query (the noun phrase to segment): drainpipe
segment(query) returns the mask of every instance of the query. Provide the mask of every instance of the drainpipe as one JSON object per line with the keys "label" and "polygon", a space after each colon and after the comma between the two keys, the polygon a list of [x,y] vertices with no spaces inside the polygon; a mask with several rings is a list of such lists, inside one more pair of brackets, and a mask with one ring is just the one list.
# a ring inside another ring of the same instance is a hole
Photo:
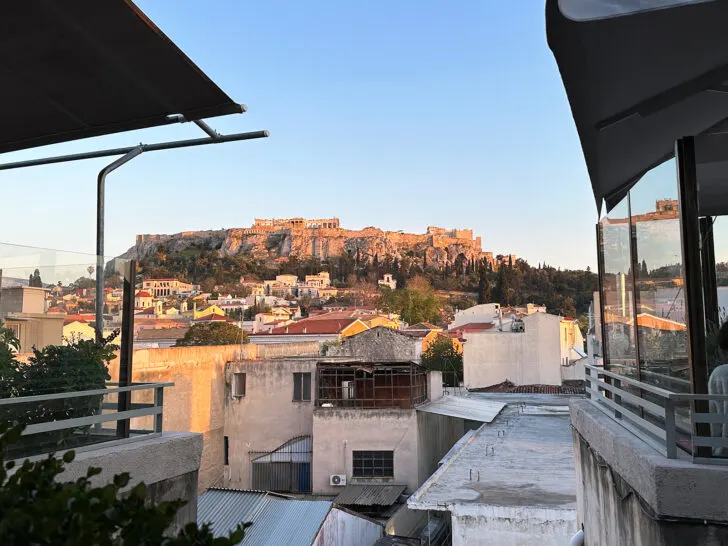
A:
{"label": "drainpipe", "polygon": [[[104,294],[104,271],[105,267],[104,258],[104,231],[105,197],[105,181],[107,175],[142,153],[145,149],[140,145],[108,165],[99,172],[97,180],[97,236],[96,253],[97,257],[96,276],[96,341],[99,342],[103,337],[103,316]],[[131,290],[134,290],[135,279],[131,279]]]}

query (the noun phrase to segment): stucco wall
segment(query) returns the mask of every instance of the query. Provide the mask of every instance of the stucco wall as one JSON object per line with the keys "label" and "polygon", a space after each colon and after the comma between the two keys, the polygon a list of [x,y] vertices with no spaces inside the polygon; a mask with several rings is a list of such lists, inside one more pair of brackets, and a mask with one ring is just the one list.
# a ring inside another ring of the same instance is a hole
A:
{"label": "stucco wall", "polygon": [[383,535],[383,526],[366,518],[354,515],[342,509],[333,507],[327,516],[313,542],[311,546],[370,546]]}
{"label": "stucco wall", "polygon": [[507,380],[519,385],[534,384],[561,385],[560,356],[560,317],[543,313],[536,313],[524,318],[525,328],[524,333],[512,332],[497,332],[491,331],[465,334],[466,340],[463,356],[465,386],[469,388],[480,388],[498,384]]}
{"label": "stucco wall", "polygon": [[332,346],[328,348],[327,356],[346,356],[369,361],[409,360],[418,362],[421,354],[422,343],[421,339],[412,337],[387,327],[379,326],[349,337],[342,340],[340,345]]}
{"label": "stucco wall", "polygon": [[[211,486],[222,482],[224,466],[224,434],[226,391],[224,369],[226,363],[241,357],[252,359],[301,353],[318,353],[318,343],[256,346],[251,344],[246,345],[183,347],[133,350],[133,382],[174,382],[176,386],[164,389],[163,430],[168,431],[200,432],[203,436],[203,450],[199,476],[199,488],[201,493]],[[150,402],[154,400],[151,390],[133,394],[132,402]],[[110,363],[109,371],[113,382],[118,380],[118,358]],[[132,427],[151,428],[151,417],[132,422]]]}
{"label": "stucco wall", "polygon": [[[226,383],[228,387],[225,397],[225,434],[229,440],[229,466],[225,469],[225,487],[251,488],[250,452],[272,451],[294,437],[313,434],[313,411],[316,389],[316,365],[318,359],[306,358],[292,359],[252,360],[230,363],[226,370]],[[311,402],[293,402],[293,373],[311,373]],[[233,399],[231,387],[234,373],[246,373],[246,392],[244,397]]]}
{"label": "stucco wall", "polygon": [[452,447],[465,433],[464,419],[425,412],[417,412],[418,440],[418,473],[419,481],[418,486],[430,477],[437,469],[437,464],[448,452]]}
{"label": "stucco wall", "polygon": [[[562,546],[568,544],[575,531],[573,510],[560,510],[523,506],[509,506],[505,507],[473,504],[464,504],[453,508],[451,520],[452,530],[452,546],[483,546],[496,544],[500,546]],[[618,546],[632,544],[628,542],[586,542],[585,544],[597,544],[607,546]]]}
{"label": "stucco wall", "polygon": [[[413,410],[383,409],[370,410],[342,408],[317,408],[313,414],[313,462],[312,475],[314,492],[328,492],[335,493],[341,489],[329,485],[329,475],[334,474],[346,474],[348,483],[352,483],[352,450],[394,450],[394,479],[384,481],[408,484],[408,492],[413,492],[419,484],[418,465],[418,449],[417,412]],[[365,479],[366,483],[376,481],[372,479]]]}

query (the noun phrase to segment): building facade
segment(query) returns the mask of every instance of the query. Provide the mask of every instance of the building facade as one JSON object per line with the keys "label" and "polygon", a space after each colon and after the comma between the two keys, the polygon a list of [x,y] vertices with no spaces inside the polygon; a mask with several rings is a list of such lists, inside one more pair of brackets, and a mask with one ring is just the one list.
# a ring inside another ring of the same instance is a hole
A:
{"label": "building facade", "polygon": [[191,293],[193,290],[193,285],[176,279],[145,279],[142,283],[142,289],[156,298],[163,297],[185,293]]}

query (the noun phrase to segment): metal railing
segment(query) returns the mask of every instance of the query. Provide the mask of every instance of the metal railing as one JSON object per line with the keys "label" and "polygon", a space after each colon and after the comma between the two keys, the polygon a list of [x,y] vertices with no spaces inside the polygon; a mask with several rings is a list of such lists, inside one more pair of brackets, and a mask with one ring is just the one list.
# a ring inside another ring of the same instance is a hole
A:
{"label": "metal railing", "polygon": [[[163,425],[164,388],[174,386],[171,382],[157,383],[136,383],[121,387],[114,383],[107,383],[108,388],[5,398],[0,399],[0,419],[24,425],[19,444],[9,446],[8,453],[9,458],[19,458],[68,449],[82,450],[112,441],[129,441],[140,437],[161,434]],[[124,396],[130,399],[127,408],[120,411],[118,398]],[[124,422],[133,425],[124,429],[129,432],[121,435],[117,424]],[[108,423],[113,423],[113,427],[104,427]],[[131,400],[136,395],[137,401]],[[105,397],[117,399],[109,400]]]}
{"label": "metal railing", "polygon": [[[728,464],[728,457],[716,454],[721,450],[728,456],[728,437],[720,436],[698,435],[695,431],[709,425],[717,425],[721,428],[728,426],[728,414],[721,411],[697,411],[709,408],[711,401],[728,408],[728,395],[677,393],[638,381],[632,378],[605,370],[600,367],[585,364],[587,397],[603,412],[667,458],[674,459],[681,453],[689,454],[696,463]],[[702,453],[706,448],[710,448],[707,453]]]}

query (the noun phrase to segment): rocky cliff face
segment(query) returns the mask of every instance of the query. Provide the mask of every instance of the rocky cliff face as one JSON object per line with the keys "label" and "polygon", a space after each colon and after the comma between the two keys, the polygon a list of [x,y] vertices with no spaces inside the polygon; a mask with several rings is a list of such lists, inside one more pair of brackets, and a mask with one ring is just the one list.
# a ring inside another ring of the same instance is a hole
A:
{"label": "rocky cliff face", "polygon": [[455,237],[436,234],[409,234],[398,232],[388,232],[375,228],[366,228],[362,230],[350,230],[339,228],[317,229],[282,229],[236,228],[226,230],[186,232],[170,235],[137,235],[137,244],[120,257],[130,259],[143,259],[155,254],[162,245],[167,252],[179,252],[189,248],[201,248],[218,251],[224,255],[245,254],[257,259],[274,261],[294,256],[300,258],[314,257],[324,259],[349,253],[353,256],[358,253],[361,261],[371,261],[377,256],[380,261],[388,255],[399,260],[406,255],[425,256],[428,264],[439,268],[454,262],[460,253],[468,260],[473,259],[478,260],[484,256],[479,238]]}

